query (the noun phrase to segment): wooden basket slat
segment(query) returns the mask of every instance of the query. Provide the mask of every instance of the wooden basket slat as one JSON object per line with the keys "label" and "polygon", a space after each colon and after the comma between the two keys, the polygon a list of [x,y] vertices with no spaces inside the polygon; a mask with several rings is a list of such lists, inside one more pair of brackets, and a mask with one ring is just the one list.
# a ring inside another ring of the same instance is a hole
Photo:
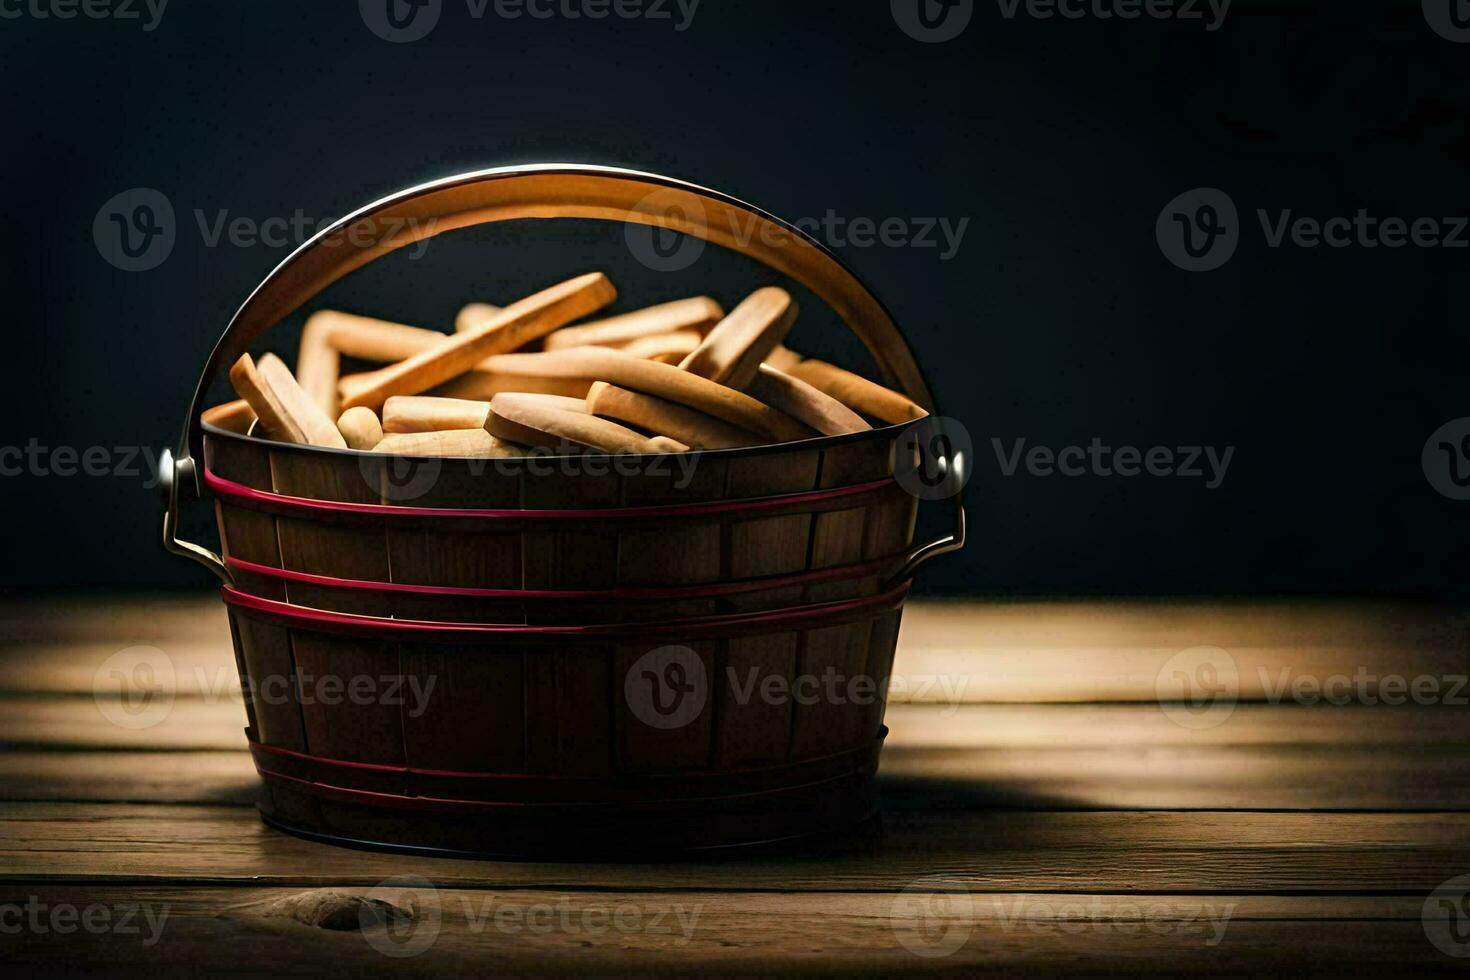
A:
{"label": "wooden basket slat", "polygon": [[327,524],[298,518],[281,516],[276,519],[282,568],[339,578],[385,582],[392,581],[384,529],[380,527],[361,527]]}
{"label": "wooden basket slat", "polygon": [[[691,642],[678,645],[692,651],[703,664],[706,682],[697,694],[703,701],[703,708],[694,720],[678,728],[664,729],[652,727],[635,716],[625,689],[626,680],[636,661],[664,644],[657,641],[619,643],[612,665],[611,689],[604,694],[612,701],[618,750],[617,770],[624,773],[657,772],[705,768],[710,762],[714,714],[709,686],[716,676],[716,641]],[[635,678],[634,683],[643,684],[643,678]]]}
{"label": "wooden basket slat", "polygon": [[813,524],[810,568],[827,568],[858,563],[863,557],[864,531],[867,520],[868,509],[863,507],[813,514]]}
{"label": "wooden basket slat", "polygon": [[888,690],[900,627],[902,608],[878,615],[872,622],[865,671],[877,684],[879,695],[869,704],[860,708],[861,719],[856,733],[859,740],[870,740],[878,737],[882,729],[882,721],[886,708]]}
{"label": "wooden basket slat", "polygon": [[342,454],[305,452],[298,450],[274,450],[269,453],[273,491],[284,495],[331,501],[375,504],[381,501],[379,469],[383,458]]}
{"label": "wooden basket slat", "polygon": [[[871,619],[835,626],[805,630],[798,658],[797,675],[817,680],[816,697],[809,703],[795,702],[790,755],[794,759],[809,758],[841,751],[854,745],[862,717],[853,704],[829,700],[822,680],[829,667],[845,682],[861,675],[867,663],[867,647],[871,632]],[[847,698],[847,688],[843,687],[842,697]]]}
{"label": "wooden basket slat", "polygon": [[535,590],[602,590],[615,588],[618,583],[618,533],[612,530],[585,530],[579,531],[526,532],[522,536],[523,562],[523,588]]}
{"label": "wooden basket slat", "polygon": [[525,766],[524,652],[515,644],[499,644],[465,650],[448,650],[430,643],[404,643],[400,652],[405,680],[401,708],[406,764],[414,768],[477,772],[522,772]]}
{"label": "wooden basket slat", "polygon": [[252,740],[260,741],[260,728],[257,717],[255,701],[248,680],[250,676],[249,667],[245,660],[244,645],[240,636],[237,618],[232,610],[227,610],[227,618],[231,635],[232,647],[242,694],[242,701],[246,711],[247,721],[247,732]]}
{"label": "wooden basket slat", "polygon": [[808,587],[805,601],[812,603],[831,602],[875,595],[881,591],[886,579],[886,573],[812,583]]}
{"label": "wooden basket slat", "polygon": [[403,684],[397,646],[392,641],[330,635],[302,630],[292,630],[291,644],[296,662],[300,708],[309,753],[323,757],[390,766],[404,766],[403,724],[398,708],[374,697],[367,703],[356,703],[348,695],[332,696],[326,684],[337,683],[346,691],[356,678],[371,678],[379,690],[395,682]]}
{"label": "wooden basket slat", "polygon": [[295,751],[306,751],[307,744],[293,679],[295,674],[289,630],[283,627],[267,623],[231,610],[230,614],[239,662],[243,664],[242,683],[251,691],[254,714],[251,723],[261,743]]}
{"label": "wooden basket slat", "polygon": [[[519,507],[522,492],[519,478],[500,468],[499,461],[492,459],[445,460],[404,457],[384,460],[381,503],[421,507],[507,509]],[[391,487],[412,488],[412,497],[401,499],[401,491],[392,491]]]}
{"label": "wooden basket slat", "polygon": [[790,745],[792,702],[770,697],[760,688],[766,677],[782,677],[789,684],[795,673],[800,634],[793,631],[758,637],[738,637],[727,640],[722,672],[713,686],[718,698],[718,723],[714,752],[714,765],[726,768],[780,763],[788,758]]}
{"label": "wooden basket slat", "polygon": [[286,585],[287,601],[298,606],[362,615],[381,615],[385,612],[384,599],[381,595],[361,590],[346,590],[299,581],[287,581]]}
{"label": "wooden basket slat", "polygon": [[729,564],[724,578],[739,580],[794,573],[807,569],[812,521],[811,514],[793,514],[774,517],[733,521],[730,528],[728,548]]}
{"label": "wooden basket slat", "polygon": [[636,476],[627,476],[622,480],[620,506],[633,507],[685,502],[712,501],[724,498],[727,475],[727,465],[724,461],[700,453],[691,459],[674,456],[666,457]]}
{"label": "wooden basket slat", "polygon": [[823,451],[817,487],[828,488],[860,484],[882,479],[893,474],[893,445],[885,439],[868,439],[829,447]]}
{"label": "wooden basket slat", "polygon": [[627,587],[688,585],[720,581],[722,576],[724,544],[721,522],[712,520],[698,523],[686,522],[661,528],[640,528],[620,532],[618,540],[617,585]]}
{"label": "wooden basket slat", "polygon": [[556,773],[571,776],[603,776],[613,772],[613,740],[612,703],[608,695],[614,644],[572,645],[557,649],[539,648],[525,658],[524,710],[526,771],[534,773]]}
{"label": "wooden basket slat", "polygon": [[776,494],[804,492],[815,488],[821,461],[821,452],[817,450],[804,450],[795,452],[778,452],[731,461],[727,465],[725,497],[729,499],[757,498]]}
{"label": "wooden basket slat", "polygon": [[429,585],[452,585],[471,588],[520,589],[522,580],[521,536],[517,534],[498,534],[479,532],[458,532],[450,528],[440,531],[388,526],[386,532],[389,565],[394,583]]}
{"label": "wooden basket slat", "polygon": [[862,557],[868,559],[897,555],[908,548],[913,541],[917,516],[918,498],[905,495],[891,500],[874,503],[867,508],[863,530]]}

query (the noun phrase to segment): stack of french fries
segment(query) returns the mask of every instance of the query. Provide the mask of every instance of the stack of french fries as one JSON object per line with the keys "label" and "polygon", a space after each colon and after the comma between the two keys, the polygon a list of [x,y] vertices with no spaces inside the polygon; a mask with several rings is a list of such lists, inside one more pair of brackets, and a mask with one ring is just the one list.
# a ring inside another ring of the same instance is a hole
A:
{"label": "stack of french fries", "polygon": [[[407,456],[504,457],[548,452],[661,453],[754,446],[871,429],[873,422],[896,424],[924,417],[925,411],[907,397],[836,366],[800,356],[782,345],[799,312],[793,297],[778,287],[759,288],[728,313],[710,297],[682,299],[607,318],[585,320],[613,303],[618,293],[604,274],[589,273],[551,287],[503,308],[472,302],[459,313],[453,334],[328,310],[313,313],[303,330],[295,374],[275,355],[241,356],[229,373],[240,401],[210,411],[211,422],[232,422],[279,441]],[[367,373],[339,375],[343,357],[386,365]]]}

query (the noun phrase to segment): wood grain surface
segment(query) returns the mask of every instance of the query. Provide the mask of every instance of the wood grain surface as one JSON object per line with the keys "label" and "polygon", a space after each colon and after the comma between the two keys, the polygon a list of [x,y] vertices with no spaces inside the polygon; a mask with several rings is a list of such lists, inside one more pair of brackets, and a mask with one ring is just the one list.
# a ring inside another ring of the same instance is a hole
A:
{"label": "wood grain surface", "polygon": [[[353,975],[403,973],[823,975],[1348,974],[1463,971],[1464,890],[1435,891],[1470,869],[1470,717],[1449,690],[1468,665],[1470,619],[1446,607],[1382,603],[913,603],[903,619],[881,775],[885,804],[882,834],[836,846],[713,860],[639,864],[479,862],[360,851],[311,843],[265,828],[252,808],[257,783],[244,743],[245,714],[224,614],[216,599],[49,598],[0,604],[0,963],[34,971],[134,976],[176,970],[230,974]],[[1198,706],[1159,701],[1156,680],[1180,652],[1203,646],[1229,652],[1241,681],[1227,711],[1201,726]],[[114,674],[140,659],[165,667],[166,710],[148,713],[125,701]],[[1291,677],[1366,676],[1343,704],[1276,695],[1282,669]],[[1439,678],[1438,697],[1384,704],[1397,676]]]}

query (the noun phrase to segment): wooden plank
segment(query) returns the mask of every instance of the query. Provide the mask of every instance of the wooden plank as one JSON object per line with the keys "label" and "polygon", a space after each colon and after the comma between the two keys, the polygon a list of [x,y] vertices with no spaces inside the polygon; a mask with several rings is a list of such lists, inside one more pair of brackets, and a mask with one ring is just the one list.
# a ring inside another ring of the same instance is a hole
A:
{"label": "wooden plank", "polygon": [[1470,712],[1453,708],[1270,705],[1240,704],[1221,723],[1200,729],[1179,724],[1176,716],[1157,704],[1110,704],[890,705],[884,718],[891,731],[888,746],[986,749],[990,751],[1018,748],[1127,748],[1143,750],[1167,746],[1261,747],[1340,749],[1388,747],[1417,750],[1430,748],[1463,749],[1470,746]]}
{"label": "wooden plank", "polygon": [[[891,731],[882,759],[882,783],[888,803],[927,801],[935,805],[1029,809],[1199,809],[1470,810],[1470,767],[1463,765],[1470,738],[1470,713],[1452,709],[1312,708],[1242,705],[1223,724],[1206,730],[1177,726],[1158,706],[1124,705],[1041,705],[893,706],[885,716]],[[2,796],[14,799],[156,800],[162,802],[237,799],[254,780],[242,733],[243,709],[229,700],[212,705],[180,700],[155,727],[121,728],[104,717],[91,699],[9,699],[0,717]],[[605,771],[612,765],[606,708],[559,721],[536,707],[534,697],[527,707],[538,721],[528,760],[536,771],[571,765]],[[529,662],[547,675],[527,690],[534,694],[580,678],[599,699],[607,698],[602,654],[588,654],[581,673],[542,657]],[[778,723],[780,738],[770,743],[749,732],[760,752],[784,753],[787,728]],[[234,766],[201,749],[240,757]],[[690,748],[704,754],[702,735]],[[717,751],[736,751],[722,742]]]}
{"label": "wooden plank", "polygon": [[10,750],[0,753],[0,800],[105,801],[151,803],[213,803],[253,806],[258,790],[258,778],[249,754],[243,750],[183,752],[71,752]]}
{"label": "wooden plank", "polygon": [[[1384,897],[1150,896],[935,893],[920,882],[914,891],[897,894],[816,893],[803,895],[695,891],[666,894],[631,891],[592,893],[505,889],[454,889],[427,880],[308,892],[276,888],[43,886],[13,900],[26,914],[22,930],[0,945],[0,963],[76,972],[155,976],[160,965],[212,974],[250,972],[267,963],[275,975],[392,973],[434,974],[706,974],[992,972],[1005,975],[1089,972],[1218,971],[1292,974],[1377,965],[1447,967],[1454,963],[1427,940],[1419,899]],[[72,928],[83,910],[90,910],[92,928]]]}
{"label": "wooden plank", "polygon": [[95,749],[153,751],[244,750],[246,746],[244,731],[247,719],[238,686],[223,691],[216,700],[175,697],[155,714],[140,719],[140,727],[120,724],[111,699],[84,697],[43,698],[7,697],[0,708],[0,747],[57,750],[62,749]]}
{"label": "wooden plank", "polygon": [[[1358,698],[1358,674],[1367,675],[1362,689],[1375,695],[1384,676],[1438,678],[1446,696],[1470,671],[1470,612],[1464,606],[1339,600],[968,601],[913,602],[906,611],[895,674],[915,680],[949,678],[962,685],[959,700],[972,702],[1091,701],[1155,701],[1159,676],[1180,652],[1205,645],[1225,650],[1237,678],[1241,700],[1267,700],[1284,680],[1349,678],[1352,697]],[[896,687],[894,701],[911,700],[914,696]],[[1470,687],[1460,687],[1459,696],[1470,699]]]}
{"label": "wooden plank", "polygon": [[366,852],[311,843],[266,828],[248,807],[3,802],[0,806],[0,882],[65,878],[112,883],[160,883],[194,879],[267,885],[372,885],[392,875],[421,874],[446,885],[576,889],[702,889],[768,891],[897,890],[939,871],[974,892],[1111,892],[1135,894],[1311,893],[1426,894],[1462,867],[1470,846],[1470,819],[1458,814],[1426,813],[1011,812],[946,810],[937,806],[889,807],[884,840],[848,853],[822,853],[805,846],[796,854],[744,860],[734,875],[728,861],[625,865],[479,862]]}
{"label": "wooden plank", "polygon": [[[1455,692],[1458,679],[1470,675],[1470,614],[1461,607],[1363,601],[1039,601],[1025,602],[912,600],[905,611],[891,697],[893,703],[955,700],[973,703],[1155,701],[1159,674],[1179,652],[1201,646],[1220,647],[1235,667],[1241,701],[1264,701],[1299,679],[1348,678],[1348,696],[1377,695],[1384,676],[1436,678],[1442,696],[1470,700],[1470,683]],[[172,660],[183,683],[212,683],[221,669],[232,671],[227,623],[217,598],[179,599],[52,599],[0,603],[0,693],[23,691],[91,692],[99,666],[116,651],[135,644],[159,647]]]}

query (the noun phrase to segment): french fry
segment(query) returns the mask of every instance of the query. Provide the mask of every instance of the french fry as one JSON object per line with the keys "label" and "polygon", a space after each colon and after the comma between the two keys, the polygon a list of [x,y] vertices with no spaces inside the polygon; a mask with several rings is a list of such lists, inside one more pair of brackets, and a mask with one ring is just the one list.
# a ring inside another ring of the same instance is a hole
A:
{"label": "french fry", "polygon": [[585,324],[563,328],[547,336],[543,344],[546,351],[582,346],[620,346],[643,338],[684,330],[693,330],[702,333],[721,320],[724,314],[719,304],[709,297],[701,296],[648,307],[640,310]]}
{"label": "french fry", "polygon": [[758,436],[722,420],[671,401],[596,381],[587,395],[586,406],[594,414],[626,422],[650,432],[670,437],[695,449],[723,449],[757,445],[761,441]]}
{"label": "french fry", "polygon": [[698,348],[679,364],[684,370],[742,391],[754,377],[761,363],[785,337],[796,320],[799,307],[789,293],[778,287],[767,287],[755,291],[712,329]]}
{"label": "french fry", "polygon": [[691,330],[684,330],[642,338],[629,343],[618,349],[632,356],[664,361],[666,363],[678,363],[699,347],[703,338],[698,332]]}
{"label": "french fry", "polygon": [[392,396],[384,402],[382,418],[383,432],[393,434],[484,428],[490,411],[490,403],[486,401],[427,396]]}
{"label": "french fry", "polygon": [[795,441],[812,437],[815,433],[807,426],[743,393],[668,364],[632,357],[618,350],[588,347],[546,352],[499,355],[486,361],[492,371],[547,378],[582,378],[591,381],[601,380],[620,387],[653,395],[696,409],[777,442]]}
{"label": "french fry", "polygon": [[337,388],[340,369],[340,353],[331,345],[330,321],[321,319],[319,314],[309,317],[302,331],[296,362],[296,375],[300,385],[328,418],[336,416],[339,399]]}
{"label": "french fry", "polygon": [[791,368],[803,359],[801,355],[782,345],[778,344],[767,356],[764,363],[778,370],[789,373]]}
{"label": "french fry", "polygon": [[928,412],[905,396],[853,373],[819,360],[807,359],[794,366],[789,373],[822,391],[858,412],[891,424],[900,424],[926,417]]}
{"label": "french fry", "polygon": [[295,428],[301,432],[307,444],[342,449],[346,449],[346,442],[332,420],[300,386],[288,367],[274,354],[267,353],[255,364],[259,378],[274,395],[276,403]]}
{"label": "french fry", "polygon": [[307,319],[306,331],[317,330],[332,348],[342,354],[362,360],[387,363],[401,361],[434,347],[448,339],[448,335],[438,331],[332,310],[320,310]]}
{"label": "french fry", "polygon": [[614,422],[583,412],[575,412],[548,405],[534,396],[505,393],[493,397],[487,427],[492,434],[504,440],[561,451],[567,444],[595,451],[611,453],[652,453],[688,450],[687,446],[671,441],[658,442]]}
{"label": "french fry", "polygon": [[517,302],[475,328],[455,335],[440,345],[383,369],[369,386],[344,401],[344,407],[364,406],[378,408],[389,396],[418,394],[468,371],[486,356],[515,349],[611,302],[616,298],[616,290],[602,273],[591,273],[563,282]]}
{"label": "french fry", "polygon": [[345,411],[338,419],[337,428],[342,434],[349,448],[356,450],[370,451],[382,440],[384,433],[378,417],[371,409],[360,406]]}
{"label": "french fry", "polygon": [[467,332],[497,314],[502,308],[485,303],[473,302],[463,306],[456,316],[454,327],[456,333]]}
{"label": "french fry", "polygon": [[274,393],[261,376],[251,356],[246,352],[230,367],[229,378],[234,389],[249,406],[255,414],[268,435],[281,441],[299,444],[307,444],[305,433],[287,414]]}
{"label": "french fry", "polygon": [[[385,402],[383,413],[383,432],[390,434],[453,430],[485,427],[490,411],[490,401],[430,396],[393,396]],[[542,394],[520,393],[520,397],[533,403],[566,411],[587,412],[586,399]]]}
{"label": "french fry", "polygon": [[232,432],[245,433],[258,417],[243,398],[205,410],[201,415],[201,421],[205,424],[215,426]]}
{"label": "french fry", "polygon": [[525,456],[530,454],[526,448],[502,441],[482,428],[387,435],[374,448],[374,452],[402,456],[426,456],[492,458],[501,458]]}
{"label": "french fry", "polygon": [[474,370],[430,391],[433,395],[480,400],[488,400],[499,393],[535,393],[583,399],[592,383],[586,379],[566,378],[548,378],[510,374],[502,372]]}
{"label": "french fry", "polygon": [[756,376],[745,390],[754,397],[810,426],[822,435],[839,435],[871,429],[871,425],[841,402],[800,379],[762,364]]}

